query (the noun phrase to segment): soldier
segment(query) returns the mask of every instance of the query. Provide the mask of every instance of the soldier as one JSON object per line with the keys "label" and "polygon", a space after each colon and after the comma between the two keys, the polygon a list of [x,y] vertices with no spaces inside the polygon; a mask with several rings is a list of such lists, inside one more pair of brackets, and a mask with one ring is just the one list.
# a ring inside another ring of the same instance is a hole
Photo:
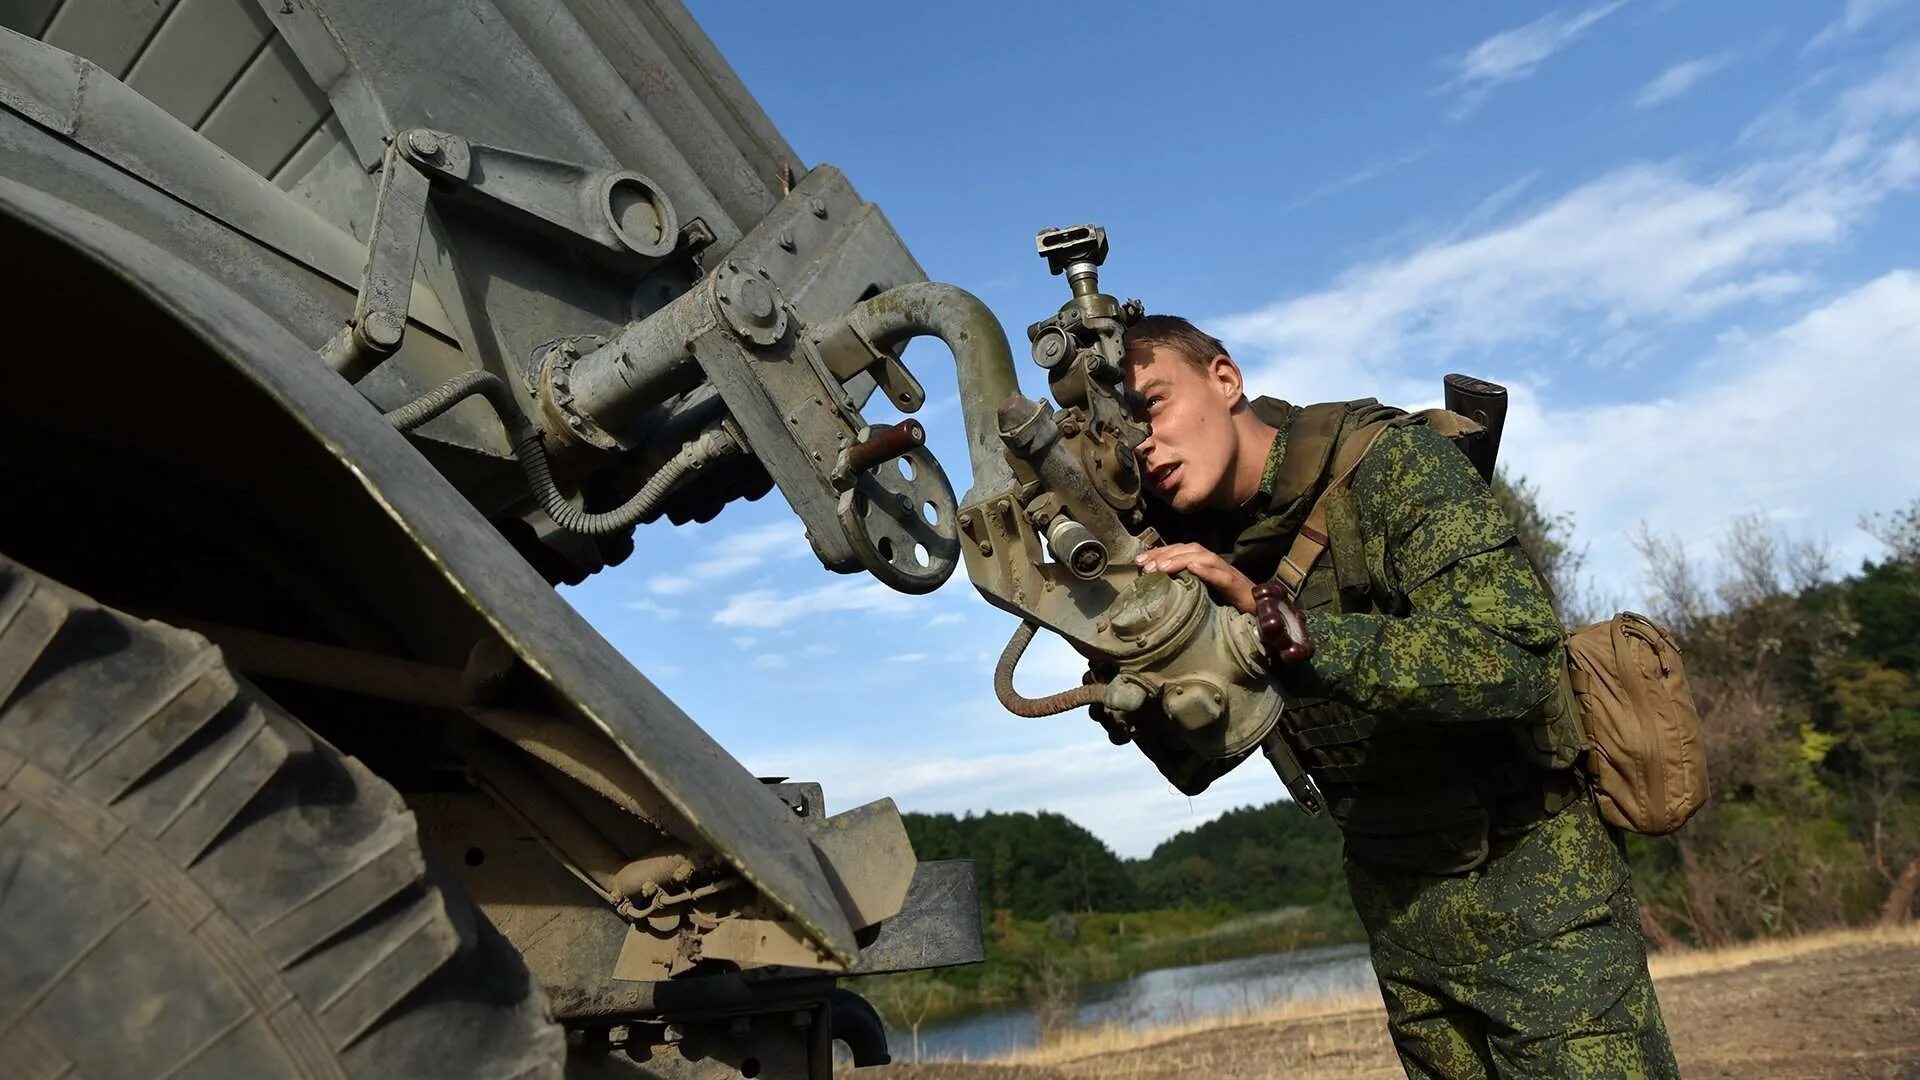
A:
{"label": "soldier", "polygon": [[[1289,702],[1276,733],[1308,769],[1343,835],[1348,886],[1366,932],[1397,1052],[1409,1077],[1674,1076],[1676,1067],[1646,966],[1646,952],[1623,849],[1597,815],[1592,797],[1571,765],[1583,742],[1566,681],[1562,634],[1546,588],[1518,545],[1513,525],[1460,450],[1418,418],[1367,401],[1304,408],[1244,396],[1241,371],[1218,341],[1177,316],[1146,316],[1127,332],[1127,390],[1151,433],[1138,452],[1166,544],[1139,556],[1143,571],[1191,572],[1224,603],[1251,613],[1254,583],[1270,579],[1331,473],[1344,437],[1370,422],[1392,421],[1361,459],[1328,522],[1329,556],[1316,562],[1297,596],[1314,654],[1277,675]],[[1145,737],[1140,747],[1182,789],[1197,792],[1234,762],[1195,763]]]}

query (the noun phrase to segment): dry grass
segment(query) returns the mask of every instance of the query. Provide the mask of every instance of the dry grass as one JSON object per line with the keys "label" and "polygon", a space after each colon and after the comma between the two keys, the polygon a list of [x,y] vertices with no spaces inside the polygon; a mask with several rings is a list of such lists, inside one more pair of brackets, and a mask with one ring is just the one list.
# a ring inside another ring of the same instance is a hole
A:
{"label": "dry grass", "polygon": [[1037,1066],[1059,1064],[1091,1056],[1135,1050],[1195,1034],[1248,1025],[1263,1025],[1352,1014],[1360,1015],[1384,1013],[1380,999],[1375,995],[1354,995],[1275,1003],[1264,1007],[1234,1011],[1147,1028],[1135,1028],[1122,1023],[1075,1029],[1041,1047],[1023,1049],[993,1060],[996,1064]]}
{"label": "dry grass", "polygon": [[[1380,1041],[1383,1007],[1377,996],[1367,995],[1288,1002],[1141,1029],[1118,1023],[1068,1032],[1044,1046],[1017,1051],[992,1060],[993,1064],[1014,1067],[1061,1066],[1086,1059],[1142,1050],[1191,1036],[1233,1028],[1320,1019],[1370,1020],[1355,1037],[1370,1045]],[[1856,946],[1920,945],[1920,922],[1897,927],[1838,930],[1748,943],[1717,950],[1691,950],[1654,955],[1649,968],[1657,981],[1730,970],[1769,961],[1790,959],[1821,951]],[[1341,1050],[1332,1046],[1306,1049],[1316,1057]]]}
{"label": "dry grass", "polygon": [[1796,936],[1765,939],[1713,950],[1682,950],[1655,954],[1649,960],[1650,973],[1657,980],[1733,969],[1768,961],[1787,959],[1830,949],[1858,945],[1920,945],[1920,923],[1909,923],[1900,926],[1840,929]]}

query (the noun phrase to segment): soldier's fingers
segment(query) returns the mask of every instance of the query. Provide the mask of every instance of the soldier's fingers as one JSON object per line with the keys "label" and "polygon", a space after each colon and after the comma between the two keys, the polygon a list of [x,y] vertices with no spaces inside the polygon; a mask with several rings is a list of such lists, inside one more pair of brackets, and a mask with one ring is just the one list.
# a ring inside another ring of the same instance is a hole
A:
{"label": "soldier's fingers", "polygon": [[1142,553],[1136,557],[1136,563],[1143,572],[1176,572],[1168,566],[1186,566],[1188,561],[1200,555],[1218,559],[1211,552],[1197,544],[1183,543],[1154,548]]}
{"label": "soldier's fingers", "polygon": [[1216,581],[1224,574],[1234,573],[1218,555],[1204,549],[1156,553],[1155,558],[1141,566],[1144,571],[1173,574],[1186,569],[1210,584]]}

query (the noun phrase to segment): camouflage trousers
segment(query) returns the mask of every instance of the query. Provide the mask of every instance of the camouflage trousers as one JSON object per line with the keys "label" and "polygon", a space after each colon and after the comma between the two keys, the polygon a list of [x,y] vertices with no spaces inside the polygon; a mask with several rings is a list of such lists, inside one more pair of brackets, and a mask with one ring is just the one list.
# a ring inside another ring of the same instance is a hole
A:
{"label": "camouflage trousers", "polygon": [[1624,858],[1588,798],[1579,800],[1520,835],[1497,842],[1482,868],[1462,875],[1430,876],[1372,868],[1347,860],[1347,880],[1370,941],[1371,957],[1387,1008],[1390,1031],[1404,1069],[1411,1078],[1553,1077],[1557,1078],[1676,1077],[1677,1069],[1646,966],[1645,946]]}

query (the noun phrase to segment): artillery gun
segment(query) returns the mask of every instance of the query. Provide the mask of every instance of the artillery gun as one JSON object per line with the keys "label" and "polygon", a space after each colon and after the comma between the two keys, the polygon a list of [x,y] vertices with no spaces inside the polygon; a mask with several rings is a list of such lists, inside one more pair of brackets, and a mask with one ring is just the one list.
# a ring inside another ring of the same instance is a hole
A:
{"label": "artillery gun", "polygon": [[553,592],[629,556],[635,526],[701,520],[778,487],[823,565],[917,593],[937,587],[959,565],[964,514],[915,422],[874,426],[861,413],[872,394],[909,413],[924,396],[898,352],[915,335],[944,339],[960,370],[976,484],[997,495],[1009,474],[994,410],[1016,390],[1003,334],[978,300],[925,277],[884,216],[829,165],[807,169],[675,0],[266,0],[0,1],[0,231],[9,358],[0,403],[0,1051],[12,1076],[525,1076],[825,1076],[836,1037],[863,1063],[886,1058],[878,1021],[840,977],[976,961],[981,945],[970,865],[917,862],[890,801],[830,814],[818,786],[752,777]]}

